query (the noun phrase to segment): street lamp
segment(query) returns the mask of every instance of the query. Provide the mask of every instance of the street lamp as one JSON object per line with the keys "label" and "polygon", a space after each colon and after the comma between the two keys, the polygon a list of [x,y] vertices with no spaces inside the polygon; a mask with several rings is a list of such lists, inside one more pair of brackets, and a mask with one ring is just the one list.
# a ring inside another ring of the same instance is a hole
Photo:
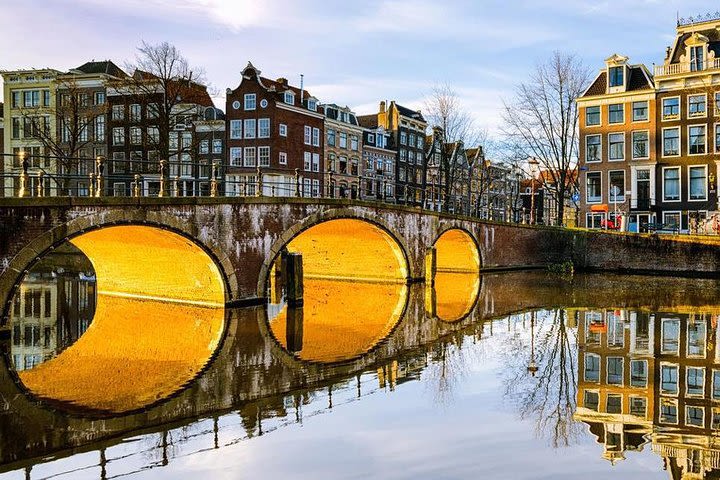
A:
{"label": "street lamp", "polygon": [[535,314],[534,310],[531,314],[531,357],[529,363],[527,367],[527,371],[534,377],[538,369],[537,363],[535,362],[534,349],[534,332]]}
{"label": "street lamp", "polygon": [[535,224],[535,180],[537,175],[539,171],[539,164],[538,160],[534,157],[530,157],[528,163],[530,167],[531,177],[531,203],[530,220],[530,224]]}

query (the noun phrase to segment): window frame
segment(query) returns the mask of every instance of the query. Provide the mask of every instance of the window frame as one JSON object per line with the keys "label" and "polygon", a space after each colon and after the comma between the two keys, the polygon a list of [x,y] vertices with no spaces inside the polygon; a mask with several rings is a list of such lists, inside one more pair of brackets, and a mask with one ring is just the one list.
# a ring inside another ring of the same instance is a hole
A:
{"label": "window frame", "polygon": [[[660,367],[659,371],[660,375],[659,382],[659,391],[661,395],[666,396],[678,398],[680,389],[680,368],[679,364],[675,363],[667,362],[660,362]],[[676,374],[676,378],[675,385],[676,385],[675,392],[672,392],[664,389],[663,384],[663,367],[667,367],[675,370]]]}
{"label": "window frame", "polygon": [[[586,172],[585,190],[586,197],[585,199],[587,204],[601,204],[603,196],[602,195],[603,191],[602,172],[598,171],[594,171],[590,172]],[[600,195],[598,200],[590,200],[589,193],[588,183],[588,179],[590,175],[597,175],[600,181],[600,185],[599,192],[600,190]]]}
{"label": "window frame", "polygon": [[[708,155],[708,130],[706,124],[693,124],[691,125],[687,125],[687,156],[703,156]],[[700,153],[691,153],[692,145],[691,140],[692,142],[691,129],[694,128],[704,128],[704,151]]]}
{"label": "window frame", "polygon": [[[607,385],[624,386],[625,384],[625,376],[624,378],[625,371],[624,367],[625,365],[624,361],[626,357],[614,355],[610,355],[606,357],[606,372],[605,381]],[[609,376],[610,376],[610,360],[619,360],[621,365],[620,376],[620,382],[618,383],[610,382]]]}
{"label": "window frame", "polygon": [[[649,122],[650,120],[649,104],[649,100],[642,100],[636,101],[631,102],[632,116],[631,123],[638,123]],[[636,119],[635,114],[635,105],[640,103],[644,103],[646,112],[645,118]]]}
{"label": "window frame", "polygon": [[[707,201],[709,197],[708,178],[708,164],[699,164],[697,165],[687,165],[687,174],[688,202],[702,202]],[[704,190],[704,198],[691,198],[691,170],[696,168],[704,168],[704,180],[703,184]]]}
{"label": "window frame", "polygon": [[[255,146],[244,146],[242,153],[242,161],[243,167],[249,168],[253,168],[257,167],[258,160],[257,157],[257,151]],[[253,164],[248,164],[248,152],[252,152]]]}
{"label": "window frame", "polygon": [[[636,359],[630,358],[630,386],[637,388],[646,388],[648,384],[649,371],[648,360],[646,359]],[[645,377],[644,384],[640,385],[633,384],[633,365],[639,363],[644,364],[645,372]]]}
{"label": "window frame", "polygon": [[[583,381],[587,383],[594,383],[596,384],[600,383],[602,376],[602,366],[601,357],[599,354],[591,352],[585,352],[583,358]],[[587,374],[587,358],[593,358],[597,363],[597,380],[588,379]]]}
{"label": "window frame", "polygon": [[[243,97],[243,111],[253,111],[257,109],[257,93],[246,93]],[[253,106],[249,106],[250,103]]]}
{"label": "window frame", "polygon": [[[599,134],[590,134],[585,136],[585,163],[601,163],[603,154],[603,144],[602,140],[604,135],[597,133]],[[597,160],[589,160],[588,151],[588,139],[592,137],[596,137],[600,139],[599,144]]]}
{"label": "window frame", "polygon": [[[637,130],[631,132],[631,151],[632,149],[631,158],[633,160],[646,160],[650,158],[650,148],[651,144],[650,139],[650,130]],[[639,156],[635,157],[635,135],[643,133],[647,134],[646,146],[647,144],[646,151],[646,155],[641,157]]]}
{"label": "window frame", "polygon": [[[660,324],[660,350],[662,355],[668,355],[679,356],[680,350],[680,329],[681,323],[679,318],[662,318]],[[664,323],[671,323],[677,323],[678,327],[678,345],[676,350],[674,351],[665,350],[663,347],[664,341]]]}
{"label": "window frame", "polygon": [[[677,398],[661,398],[659,403],[659,407],[658,416],[659,423],[667,425],[679,425],[679,419],[678,402]],[[664,421],[663,418],[662,408],[666,404],[674,406],[675,410],[675,421],[673,422]]]}
{"label": "window frame", "polygon": [[678,220],[677,225],[678,229],[680,229],[682,221],[682,212],[679,210],[666,210],[662,212],[662,222],[663,224],[667,224],[669,223],[667,219],[667,217],[676,215]]}
{"label": "window frame", "polygon": [[[687,116],[688,119],[706,118],[708,114],[708,102],[707,93],[698,93],[692,94],[688,93],[686,98]],[[691,115],[690,100],[693,97],[704,97],[704,112],[701,114]]]}
{"label": "window frame", "polygon": [[[680,157],[682,152],[682,128],[679,126],[675,126],[671,127],[662,127],[661,146],[661,158],[673,158]],[[665,145],[665,132],[670,130],[676,130],[678,133],[677,141],[677,145],[678,145],[676,154],[666,154]]]}
{"label": "window frame", "polygon": [[[696,428],[705,428],[705,418],[706,420],[705,411],[705,407],[700,405],[685,405],[685,426]],[[689,415],[689,411],[691,408],[700,410],[702,413],[702,421],[700,425],[694,424],[688,422]]]}
{"label": "window frame", "polygon": [[[585,127],[597,127],[602,126],[602,107],[599,105],[592,106],[585,106]],[[597,109],[597,116],[598,120],[597,123],[589,123],[588,120],[589,115],[588,112],[589,109]]]}
{"label": "window frame", "polygon": [[280,123],[278,128],[279,134],[279,136],[283,137],[287,137],[288,133],[287,124],[281,123]]}
{"label": "window frame", "polygon": [[[607,140],[608,148],[608,162],[620,162],[625,161],[626,157],[626,136],[625,132],[609,132]],[[612,143],[610,138],[614,135],[621,135],[623,140],[622,141],[622,158],[611,158],[612,152]]]}
{"label": "window frame", "polygon": [[[625,114],[624,116],[625,108],[625,104],[623,103],[615,103],[611,104],[608,104],[608,125],[620,125],[625,124]],[[611,118],[611,114],[614,112],[611,112],[611,107],[615,107],[613,106],[620,106],[620,113],[621,111],[622,120],[613,122]]]}
{"label": "window frame", "polygon": [[[693,398],[700,398],[704,397],[705,390],[707,378],[706,377],[706,369],[701,366],[696,366],[690,365],[686,366],[685,377],[685,396]],[[689,382],[689,374],[690,370],[698,371],[702,372],[702,383],[700,387],[700,393],[690,393]]]}
{"label": "window frame", "polygon": [[[271,123],[270,118],[264,117],[258,119],[257,126],[257,138],[265,139],[270,138],[271,134]],[[263,124],[266,124],[266,132],[267,133],[263,134]]]}
{"label": "window frame", "polygon": [[[682,119],[682,103],[681,98],[678,94],[677,96],[671,96],[662,98],[661,103],[661,121],[665,122],[666,121],[674,121]],[[669,100],[674,100],[672,99],[677,99],[678,109],[678,114],[671,116],[666,116],[665,111],[665,102]]]}

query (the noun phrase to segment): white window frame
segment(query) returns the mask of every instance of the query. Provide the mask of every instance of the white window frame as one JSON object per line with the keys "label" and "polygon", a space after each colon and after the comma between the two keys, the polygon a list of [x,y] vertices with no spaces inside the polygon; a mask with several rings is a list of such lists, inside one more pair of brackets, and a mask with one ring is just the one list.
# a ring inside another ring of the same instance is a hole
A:
{"label": "white window frame", "polygon": [[607,184],[608,190],[607,195],[608,193],[608,203],[612,203],[613,199],[610,190],[611,187],[610,176],[611,173],[619,172],[623,172],[623,188],[618,196],[617,203],[625,203],[625,196],[627,181],[626,176],[627,178],[627,173],[625,169],[615,169],[613,170],[608,170],[607,175],[608,173],[608,180]]}
{"label": "white window frame", "polygon": [[[688,119],[706,118],[708,114],[708,102],[707,93],[701,94],[688,94],[686,99],[687,105],[686,103],[687,109],[687,115]],[[702,114],[691,115],[690,106],[690,101],[691,97],[704,97],[704,101],[705,107],[704,113]]]}
{"label": "white window frame", "polygon": [[[271,161],[271,150],[270,146],[259,146],[257,149],[257,166],[262,167],[270,167]],[[266,164],[261,163],[261,158],[266,157]],[[262,155],[261,152],[266,153],[265,155]]]}
{"label": "white window frame", "polygon": [[720,369],[719,369],[713,368],[715,369],[711,369],[712,378],[711,382],[711,386],[710,399],[713,400],[720,400],[720,396],[716,398],[714,395],[715,387],[715,372],[720,372]]}
{"label": "white window frame", "polygon": [[[681,323],[678,318],[662,318],[660,328],[660,346],[661,354],[666,355],[671,355],[678,356],[680,351],[680,327]],[[664,336],[663,337],[664,327],[664,322],[673,322],[678,324],[678,347],[677,351],[669,351],[663,350]]]}
{"label": "white window frame", "polygon": [[251,111],[256,110],[257,106],[257,94],[253,93],[244,94],[243,109],[246,111]]}
{"label": "white window frame", "polygon": [[[246,167],[253,168],[257,166],[257,154],[256,147],[243,147],[243,156],[242,158],[243,162],[243,166]],[[252,165],[248,160],[248,153],[252,152],[251,158],[253,159]]]}
{"label": "white window frame", "polygon": [[290,91],[285,91],[284,94],[283,99],[284,103],[291,105],[295,105],[295,96],[294,92]]}
{"label": "white window frame", "polygon": [[312,156],[310,152],[305,151],[303,155],[303,171],[310,172],[312,171]]}
{"label": "white window frame", "polygon": [[[626,155],[626,137],[625,132],[610,132],[607,137],[608,153],[608,162],[618,162],[625,161]],[[623,144],[622,153],[622,158],[612,159],[611,156],[611,147],[612,145],[610,139],[610,135],[622,135],[623,141],[622,146]]]}
{"label": "white window frame", "polygon": [[[670,425],[679,425],[679,416],[680,414],[679,409],[678,402],[677,398],[661,398],[659,404],[658,419],[661,424]],[[667,422],[663,421],[662,410],[663,402],[674,405],[676,412],[676,422]]]}
{"label": "white window frame", "polygon": [[282,137],[287,137],[287,125],[282,123],[280,123],[279,126],[279,135]]}
{"label": "white window frame", "polygon": [[[703,398],[704,396],[705,388],[707,380],[707,370],[704,366],[692,365],[687,365],[685,368],[685,396],[693,398]],[[697,369],[702,371],[703,375],[702,389],[701,393],[697,394],[693,394],[689,393],[689,369]]]}
{"label": "white window frame", "polygon": [[[706,422],[706,410],[704,406],[698,405],[685,405],[685,426],[693,428],[705,428]],[[688,414],[690,408],[696,408],[702,411],[703,414],[702,419],[702,424],[700,425],[690,424],[688,421],[689,416]]]}
{"label": "white window frame", "polygon": [[[230,166],[235,166],[239,167],[243,166],[243,154],[242,147],[229,147],[229,161]],[[235,153],[240,155],[232,155]],[[234,159],[237,158],[237,161]]]}
{"label": "white window frame", "polygon": [[[602,126],[602,106],[600,105],[593,105],[589,106],[586,106],[584,112],[584,116],[585,126],[591,128],[598,127]],[[589,124],[587,120],[588,120],[588,115],[587,110],[590,108],[597,108],[598,110],[598,114],[599,122],[596,124]]]}
{"label": "white window frame", "polygon": [[[674,121],[678,120],[682,118],[682,104],[680,96],[672,96],[670,97],[666,97],[661,100],[661,121],[665,122],[666,121]],[[678,103],[678,112],[677,116],[665,117],[665,110],[664,106],[666,101],[672,99],[677,99]]]}
{"label": "white window frame", "polygon": [[[708,200],[709,189],[708,186],[708,165],[699,164],[697,165],[687,165],[687,182],[688,202],[704,202]],[[698,167],[704,168],[705,173],[704,178],[705,178],[704,187],[704,197],[699,199],[692,199],[691,196],[690,184],[691,180],[690,175],[690,169],[693,168],[700,168]]]}
{"label": "white window frame", "polygon": [[317,102],[316,100],[311,98],[312,99],[308,99],[308,109],[312,111],[317,111]]}
{"label": "white window frame", "polygon": [[[602,362],[601,356],[595,353],[588,352],[584,354],[583,363],[583,381],[587,383],[600,383],[602,376]],[[586,375],[587,369],[587,358],[591,357],[597,360],[598,370],[598,375],[597,380],[588,380]]]}
{"label": "white window frame", "polygon": [[[661,158],[669,158],[680,157],[682,152],[682,128],[679,126],[672,127],[662,127],[661,146]],[[665,130],[678,130],[678,153],[669,155],[665,153]]]}
{"label": "white window frame", "polygon": [[[631,122],[634,123],[646,123],[650,121],[650,116],[649,101],[647,100],[642,100],[638,101],[635,101],[631,102],[631,115],[632,119]],[[645,103],[646,107],[647,114],[645,119],[636,120],[635,117],[635,110],[634,105],[637,103]]]}
{"label": "white window frame", "polygon": [[[257,138],[270,138],[271,134],[271,125],[270,118],[259,118],[257,125]],[[264,129],[262,124],[266,124],[266,133],[263,132]]]}
{"label": "white window frame", "polygon": [[[585,199],[587,204],[601,204],[602,202],[603,194],[602,196],[603,190],[603,183],[602,181],[603,177],[602,172],[596,171],[591,172],[586,172],[585,189],[586,197]],[[599,200],[589,200],[588,181],[588,176],[592,174],[598,174],[600,181],[600,196]]]}
{"label": "white window frame", "polygon": [[[605,382],[607,385],[624,386],[624,382],[625,378],[624,376],[625,372],[625,357],[616,355],[610,355],[606,357],[606,371]],[[620,383],[610,383],[609,378],[610,371],[609,370],[609,363],[610,359],[619,359],[621,362],[622,370],[620,375],[621,379]]]}
{"label": "white window frame", "polygon": [[[706,124],[694,124],[690,125],[687,125],[687,138],[686,136],[687,144],[687,155],[691,157],[708,155],[709,150],[708,133],[708,129]],[[705,147],[705,152],[692,154],[691,151],[691,140],[690,129],[696,127],[700,127],[704,128],[705,132],[704,136],[706,141],[704,143]]]}
{"label": "white window frame", "polygon": [[[630,358],[629,361],[630,368],[629,373],[630,387],[635,388],[646,388],[648,384],[650,375],[649,366],[647,359],[640,359]],[[645,368],[645,381],[644,385],[633,385],[633,379],[632,381],[633,371],[633,367],[632,369],[634,363],[640,363],[644,364]]]}
{"label": "white window frame", "polygon": [[[650,130],[638,130],[631,132],[631,158],[634,160],[642,160],[650,158],[650,148],[651,144],[650,139]],[[635,134],[642,133],[647,134],[647,141],[646,156],[640,157],[635,157],[635,151],[634,147],[635,143]]]}
{"label": "white window frame", "polygon": [[312,127],[305,125],[304,128],[304,144],[307,145],[312,145]]}
{"label": "white window frame", "polygon": [[[662,167],[661,185],[662,201],[664,203],[678,203],[682,201],[682,168],[678,166],[670,166],[668,167]],[[665,193],[665,170],[678,170],[678,199],[667,199]]]}
{"label": "white window frame", "polygon": [[314,127],[312,130],[312,145],[316,147],[320,147],[320,131],[319,129]]}
{"label": "white window frame", "polygon": [[279,152],[278,163],[281,165],[287,165],[287,153],[285,152]]}
{"label": "white window frame", "polygon": [[678,221],[678,229],[681,228],[682,222],[682,212],[679,210],[668,210],[662,212],[662,223],[664,224],[668,224],[667,217],[671,215],[677,215]]}
{"label": "white window frame", "polygon": [[252,118],[253,119],[244,119],[243,124],[243,139],[253,139],[257,138],[257,123],[256,119]]}
{"label": "white window frame", "polygon": [[[658,381],[659,381],[658,390],[660,394],[664,396],[678,398],[680,390],[680,368],[679,364],[670,362],[660,362],[660,366],[659,371],[660,375]],[[669,393],[663,390],[663,377],[662,375],[663,367],[675,368],[677,373],[676,380],[676,389],[675,393]]]}
{"label": "white window frame", "polygon": [[[636,418],[646,419],[648,412],[648,397],[641,395],[630,395],[628,399],[629,400],[628,405],[628,414]],[[645,408],[645,414],[641,417],[637,416],[632,413],[632,404],[634,399],[644,400]]]}
{"label": "white window frame", "polygon": [[716,123],[712,126],[714,126],[713,131],[713,141],[714,153],[720,153],[720,141],[717,140],[720,139],[720,123]]}
{"label": "white window frame", "polygon": [[243,119],[231,119],[230,122],[230,139],[242,139],[243,129]]}
{"label": "white window frame", "polygon": [[[608,104],[608,125],[621,125],[625,124],[625,103],[621,102],[622,103],[618,103]],[[612,122],[610,118],[610,108],[611,106],[615,106],[619,104],[622,108],[622,121],[618,122]]]}

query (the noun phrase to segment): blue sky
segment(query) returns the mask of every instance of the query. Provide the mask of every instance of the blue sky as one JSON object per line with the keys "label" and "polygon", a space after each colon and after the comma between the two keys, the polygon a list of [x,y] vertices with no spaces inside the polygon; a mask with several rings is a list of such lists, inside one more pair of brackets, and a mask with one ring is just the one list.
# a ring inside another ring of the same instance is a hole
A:
{"label": "blue sky", "polygon": [[593,71],[602,67],[604,59],[615,52],[630,56],[632,63],[662,63],[664,52],[674,37],[676,17],[718,10],[717,2],[690,0],[574,0],[454,0],[436,1],[372,0],[349,2],[303,0],[0,0],[4,31],[0,39],[0,69],[39,67],[71,68],[92,59],[111,59],[122,66],[135,55],[135,48],[143,39],[150,42],[171,41],[190,59],[191,64],[203,67],[210,82],[221,93],[215,102],[224,109],[224,89],[238,86],[241,71],[249,59],[269,78],[286,77],[296,85],[302,72],[308,89],[322,101],[352,106],[359,114],[374,113],[380,100],[391,99],[418,108],[434,83],[450,82],[480,125],[492,131],[497,127],[503,98],[511,96],[513,84],[526,79],[532,67],[557,50],[577,53]]}

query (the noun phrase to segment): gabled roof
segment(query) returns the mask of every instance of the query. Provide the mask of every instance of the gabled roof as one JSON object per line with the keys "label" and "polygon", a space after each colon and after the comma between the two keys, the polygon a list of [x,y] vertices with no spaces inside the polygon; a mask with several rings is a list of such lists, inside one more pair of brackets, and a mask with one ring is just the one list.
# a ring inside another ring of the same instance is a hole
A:
{"label": "gabled roof", "polygon": [[401,115],[423,122],[425,122],[425,120],[421,113],[421,112],[410,109],[393,102]]}
{"label": "gabled roof", "polygon": [[[214,107],[214,104],[207,90],[207,86],[185,79],[169,80],[177,90],[177,95],[179,95],[182,103],[186,103],[209,107]],[[152,73],[136,69],[133,73],[132,78],[138,82],[145,82],[160,81],[161,78]]]}
{"label": "gabled roof", "polygon": [[[673,47],[670,62],[671,64],[680,63],[680,57],[685,54],[685,41],[695,34],[699,34],[708,38],[708,50],[715,52],[715,58],[720,58],[720,31],[713,27],[711,28],[684,33],[678,36]],[[687,63],[690,59],[686,58],[685,60]]]}
{"label": "gabled roof", "polygon": [[88,74],[105,74],[116,77],[127,77],[127,73],[125,72],[110,60],[96,62],[96,61],[87,62],[73,70],[76,70]]}
{"label": "gabled roof", "polygon": [[[626,92],[645,90],[654,88],[654,82],[652,76],[644,65],[629,65]],[[588,97],[607,94],[607,73],[604,68],[581,97]]]}

